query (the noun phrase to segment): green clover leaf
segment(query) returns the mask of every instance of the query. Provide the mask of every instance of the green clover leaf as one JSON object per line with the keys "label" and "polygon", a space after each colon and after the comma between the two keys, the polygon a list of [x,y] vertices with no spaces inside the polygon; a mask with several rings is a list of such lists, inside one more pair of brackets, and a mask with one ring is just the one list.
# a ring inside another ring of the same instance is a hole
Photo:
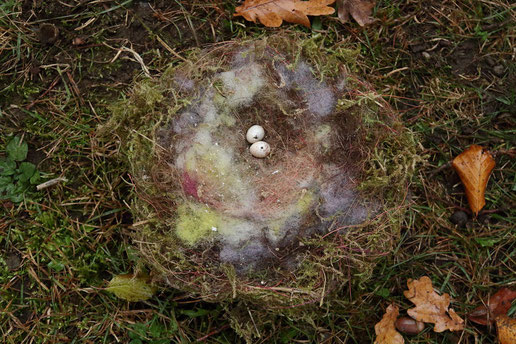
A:
{"label": "green clover leaf", "polygon": [[26,142],[22,142],[20,137],[16,136],[7,144],[6,149],[8,156],[11,160],[18,161],[22,161],[26,159],[28,151],[28,146]]}

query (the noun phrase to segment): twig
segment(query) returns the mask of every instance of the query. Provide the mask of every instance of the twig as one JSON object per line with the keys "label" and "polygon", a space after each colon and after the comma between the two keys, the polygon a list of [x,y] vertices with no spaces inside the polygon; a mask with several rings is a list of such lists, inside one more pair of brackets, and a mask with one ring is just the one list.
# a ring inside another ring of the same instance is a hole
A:
{"label": "twig", "polygon": [[68,181],[66,178],[62,177],[57,177],[59,178],[52,179],[36,186],[36,189],[39,191],[46,188],[50,187],[57,184],[62,181],[64,182]]}

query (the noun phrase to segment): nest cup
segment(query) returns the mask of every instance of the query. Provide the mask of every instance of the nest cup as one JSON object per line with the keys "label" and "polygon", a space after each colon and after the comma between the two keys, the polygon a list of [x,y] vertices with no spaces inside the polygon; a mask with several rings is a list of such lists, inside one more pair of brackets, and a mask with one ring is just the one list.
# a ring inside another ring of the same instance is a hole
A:
{"label": "nest cup", "polygon": [[[405,208],[407,191],[418,157],[413,134],[401,125],[396,114],[372,88],[355,74],[357,50],[344,47],[333,48],[331,52],[321,48],[316,39],[303,40],[299,37],[274,36],[261,40],[223,43],[206,50],[191,50],[187,62],[170,67],[161,77],[136,83],[130,97],[116,106],[110,119],[98,133],[116,132],[130,165],[134,187],[132,207],[135,223],[132,235],[141,255],[157,273],[157,279],[194,297],[225,303],[240,302],[227,313],[236,330],[248,339],[260,334],[260,329],[271,317],[247,319],[237,309],[250,306],[264,314],[304,318],[335,306],[331,301],[340,297],[343,285],[360,286],[370,277],[376,258],[386,255],[395,244]],[[265,128],[265,139],[273,150],[264,160],[250,155],[245,132],[255,123]]]}

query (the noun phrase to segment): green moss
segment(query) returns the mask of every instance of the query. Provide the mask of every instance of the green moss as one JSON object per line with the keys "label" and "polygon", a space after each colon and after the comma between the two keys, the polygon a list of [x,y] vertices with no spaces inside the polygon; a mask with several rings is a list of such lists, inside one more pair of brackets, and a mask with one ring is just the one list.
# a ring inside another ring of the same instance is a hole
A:
{"label": "green moss", "polygon": [[198,205],[190,202],[186,202],[178,207],[177,212],[176,235],[183,241],[189,245],[194,245],[204,239],[210,238],[214,232],[211,228],[219,228],[221,223],[221,219],[220,215],[205,206]]}
{"label": "green moss", "polygon": [[345,47],[341,45],[336,45],[332,47],[328,47],[324,49],[325,53],[321,55],[321,44],[324,39],[323,35],[316,35],[311,38],[304,40],[300,46],[300,53],[306,57],[317,70],[316,71],[319,77],[320,78],[336,76],[342,73],[341,67],[345,65],[354,73],[357,69],[356,65],[358,57],[360,54],[360,47]]}
{"label": "green moss", "polygon": [[384,198],[392,200],[398,198],[395,194],[403,194],[403,190],[411,181],[416,171],[417,165],[424,161],[425,157],[421,156],[416,144],[417,140],[414,134],[409,130],[405,128],[397,128],[398,131],[396,135],[390,135],[386,137],[375,146],[367,163],[366,168],[366,179],[359,185],[363,189],[377,190],[379,188],[385,189],[385,193]]}

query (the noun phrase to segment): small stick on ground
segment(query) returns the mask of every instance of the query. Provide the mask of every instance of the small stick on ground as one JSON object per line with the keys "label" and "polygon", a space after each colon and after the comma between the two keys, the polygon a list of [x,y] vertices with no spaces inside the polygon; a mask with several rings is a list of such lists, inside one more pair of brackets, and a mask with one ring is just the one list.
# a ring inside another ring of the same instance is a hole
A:
{"label": "small stick on ground", "polygon": [[36,186],[36,189],[39,191],[46,188],[50,187],[57,184],[62,181],[64,182],[68,181],[66,178],[62,177],[57,177],[59,178],[52,179]]}

